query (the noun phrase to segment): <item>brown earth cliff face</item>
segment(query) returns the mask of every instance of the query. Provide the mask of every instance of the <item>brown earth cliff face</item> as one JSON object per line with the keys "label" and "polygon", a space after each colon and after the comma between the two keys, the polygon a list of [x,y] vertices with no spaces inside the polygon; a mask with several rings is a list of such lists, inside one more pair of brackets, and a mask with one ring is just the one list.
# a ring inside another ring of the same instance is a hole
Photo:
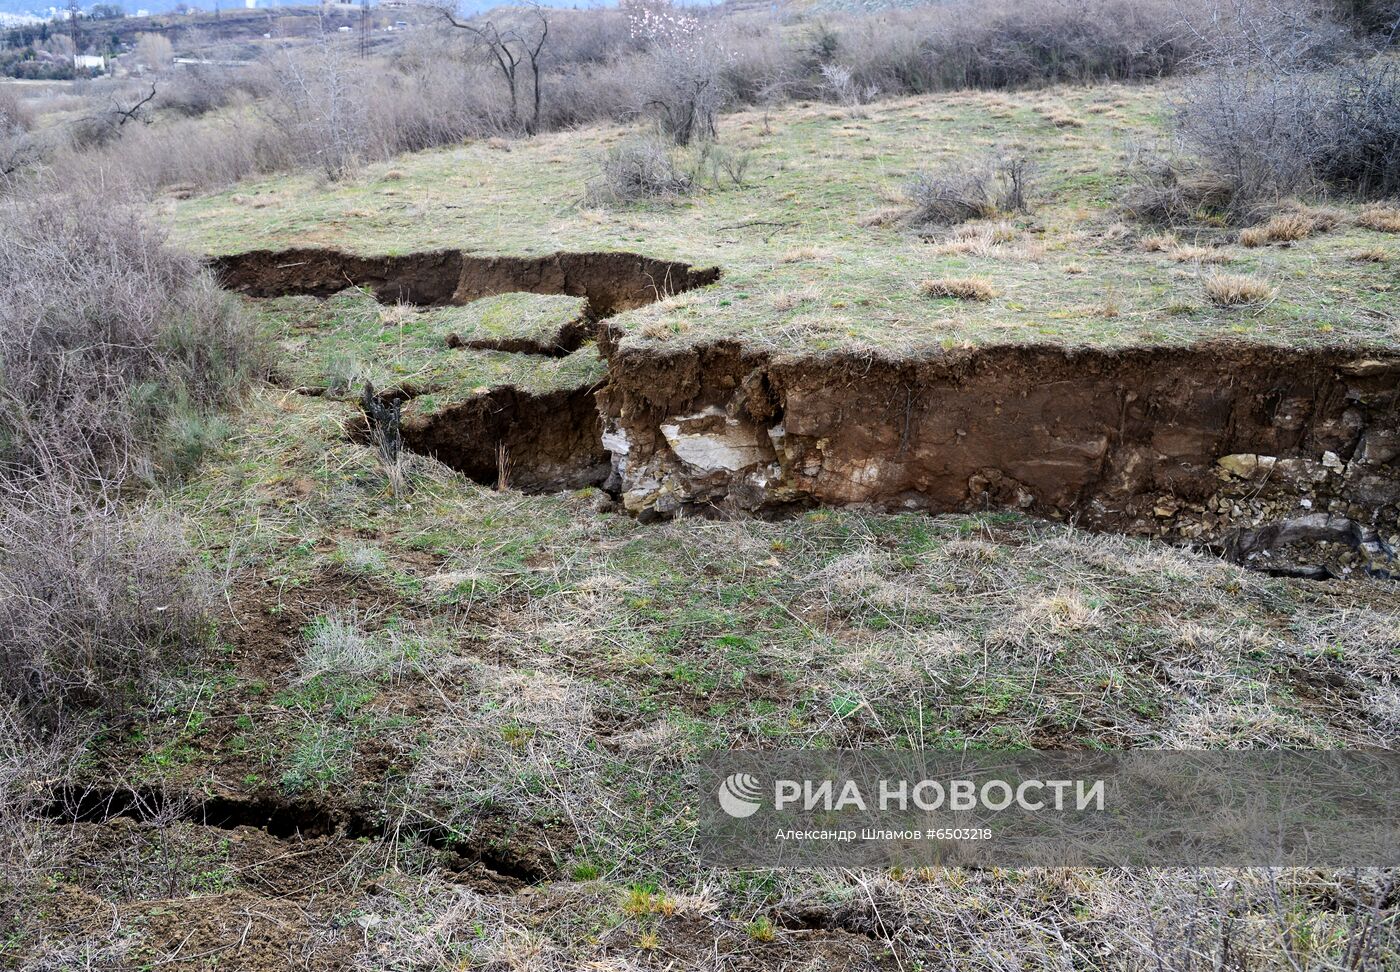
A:
{"label": "brown earth cliff face", "polygon": [[1125,528],[1170,504],[1203,506],[1230,480],[1308,480],[1367,510],[1394,505],[1400,491],[1394,459],[1400,454],[1400,357],[1379,358],[1338,351],[1300,351],[1231,345],[1105,351],[995,346],[910,361],[834,356],[772,359],[727,343],[676,352],[623,348],[610,357],[609,382],[598,394],[627,507],[669,513],[693,504],[726,499],[750,510],[785,503],[854,504],[945,512],[1004,505],[1049,515],[1077,514],[1090,524]]}
{"label": "brown earth cliff face", "polygon": [[224,286],[256,298],[300,294],[325,297],[354,285],[370,289],[381,302],[434,306],[463,304],[482,297],[512,292],[585,296],[594,314],[600,317],[648,304],[665,296],[713,283],[720,276],[717,268],[692,268],[688,265],[624,252],[578,253],[563,252],[536,257],[476,256],[457,250],[430,251],[398,256],[361,256],[320,248],[301,248],[277,251],[259,250],[213,258],[208,264]]}
{"label": "brown earth cliff face", "polygon": [[1232,343],[1116,350],[1001,345],[897,359],[853,352],[780,357],[727,340],[689,347],[627,346],[602,318],[671,293],[714,282],[720,272],[623,253],[480,258],[454,251],[368,259],[317,249],[218,258],[212,265],[226,285],[255,296],[289,293],[329,294],[354,282],[388,301],[459,303],[510,290],[581,295],[589,300],[609,374],[602,385],[536,396],[511,388],[497,388],[425,414],[406,411],[404,441],[483,482],[496,483],[504,456],[511,485],[538,491],[601,484],[644,518],[729,512],[768,515],[821,504],[941,512],[1010,508],[1099,528],[1211,543],[1267,556],[1258,538],[1339,541],[1366,570],[1391,563],[1400,512],[1400,355],[1389,349],[1291,349]]}

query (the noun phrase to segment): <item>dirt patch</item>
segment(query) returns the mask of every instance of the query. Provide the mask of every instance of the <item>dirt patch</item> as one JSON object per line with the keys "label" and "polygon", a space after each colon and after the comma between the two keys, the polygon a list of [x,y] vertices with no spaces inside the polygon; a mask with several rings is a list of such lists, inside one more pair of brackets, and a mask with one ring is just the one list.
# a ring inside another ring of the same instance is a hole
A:
{"label": "dirt patch", "polygon": [[325,297],[352,286],[368,288],[381,302],[433,306],[464,304],[481,297],[513,292],[582,296],[587,299],[591,313],[598,318],[650,303],[666,296],[713,283],[720,277],[718,268],[695,268],[680,262],[666,261],[626,252],[558,253],[537,257],[479,257],[456,250],[431,251],[400,256],[365,257],[329,249],[309,248],[276,251],[258,250],[211,259],[209,265],[223,286],[257,298],[301,294]]}

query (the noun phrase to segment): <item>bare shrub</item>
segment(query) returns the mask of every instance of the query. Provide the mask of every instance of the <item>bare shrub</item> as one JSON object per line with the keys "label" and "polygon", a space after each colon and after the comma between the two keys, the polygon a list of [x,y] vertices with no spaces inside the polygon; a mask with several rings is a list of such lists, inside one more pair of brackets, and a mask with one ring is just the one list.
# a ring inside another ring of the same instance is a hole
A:
{"label": "bare shrub", "polygon": [[227,106],[269,97],[274,88],[272,76],[264,64],[237,68],[215,64],[184,64],[175,66],[162,77],[156,103],[162,110],[188,117],[200,117]]}
{"label": "bare shrub", "polygon": [[979,161],[916,176],[906,189],[913,205],[904,219],[912,225],[950,225],[971,219],[988,218],[1029,210],[1028,196],[1031,174],[1028,162],[1024,159],[1007,155],[997,155]]}
{"label": "bare shrub", "polygon": [[44,482],[10,483],[0,497],[0,689],[32,717],[50,721],[70,708],[99,709],[111,716],[121,716],[160,673],[193,657],[209,641],[211,590],[192,551],[183,542],[178,524],[141,509],[125,515],[105,497],[96,497],[51,477]]}
{"label": "bare shrub", "polygon": [[35,729],[13,701],[0,696],[0,872],[7,876],[0,884],[0,926],[7,928],[11,943],[23,939],[24,929],[34,921],[32,894],[40,890],[41,883],[62,842],[49,822],[41,814],[54,781],[68,779],[74,767],[77,738],[71,732],[42,732]]}
{"label": "bare shrub", "polygon": [[1207,210],[1235,221],[1254,219],[1286,195],[1338,193],[1366,198],[1400,193],[1400,70],[1383,60],[1349,63],[1326,69],[1267,62],[1245,66],[1229,65],[1209,71],[1186,86],[1174,109],[1182,154],[1151,179],[1159,196],[1137,204],[1147,215],[1169,219]]}
{"label": "bare shrub", "polygon": [[723,68],[729,57],[718,33],[697,15],[678,9],[666,0],[631,0],[625,6],[633,38],[645,45],[646,51],[636,69],[638,110],[654,112],[661,131],[680,145],[688,145],[694,140],[714,139],[717,135],[716,116],[728,99]]}
{"label": "bare shrub", "polygon": [[1070,81],[1129,80],[1155,78],[1170,74],[1191,57],[1202,42],[1183,28],[1183,13],[1203,9],[1207,4],[1184,0],[1090,0],[1073,4],[1047,0],[1022,0],[1015,2],[962,1],[872,13],[840,24],[834,31],[842,62],[851,68],[855,84],[876,87],[887,93],[915,93],[964,88],[1025,88]]}
{"label": "bare shrub", "polygon": [[180,428],[231,400],[260,363],[254,332],[231,298],[221,291],[193,257],[176,251],[135,214],[77,194],[6,204],[6,246],[0,248],[0,476],[39,469],[78,481],[106,483],[178,472],[194,457],[182,453],[190,440]]}
{"label": "bare shrub", "polygon": [[22,99],[12,90],[0,88],[0,133],[28,131],[33,125],[33,115]]}
{"label": "bare shrub", "polygon": [[672,150],[662,140],[646,137],[634,137],[609,150],[600,163],[600,171],[588,188],[588,200],[595,205],[616,205],[646,200],[669,199],[690,192],[694,184],[693,178],[681,169]]}
{"label": "bare shrub", "polygon": [[151,70],[160,71],[172,66],[174,56],[174,50],[171,41],[162,34],[143,33],[138,35],[135,47],[135,56],[138,63]]}
{"label": "bare shrub", "polygon": [[863,105],[876,99],[880,93],[879,87],[873,84],[861,85],[855,81],[851,70],[843,65],[829,63],[821,66],[820,70],[824,82],[832,98],[854,115],[859,114]]}
{"label": "bare shrub", "polygon": [[22,100],[10,90],[0,88],[0,180],[7,179],[34,163],[41,155],[40,145],[31,131],[33,124],[32,113]]}
{"label": "bare shrub", "polygon": [[323,30],[314,38],[312,44],[297,49],[283,48],[271,60],[276,86],[268,111],[275,125],[287,136],[299,165],[317,169],[330,181],[339,180],[365,161],[364,134],[368,130],[364,92],[366,74],[356,70],[349,51]]}
{"label": "bare shrub", "polygon": [[696,154],[695,174],[691,177],[693,181],[699,182],[701,173],[707,173],[709,184],[716,187],[727,185],[743,187],[752,159],[751,153],[735,151],[712,142],[704,142]]}

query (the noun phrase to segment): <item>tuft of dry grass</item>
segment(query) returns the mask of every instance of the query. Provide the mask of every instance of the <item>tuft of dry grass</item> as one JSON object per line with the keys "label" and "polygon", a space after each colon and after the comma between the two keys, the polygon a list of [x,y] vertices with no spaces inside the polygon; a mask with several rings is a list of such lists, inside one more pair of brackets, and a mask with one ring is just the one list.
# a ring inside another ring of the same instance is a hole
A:
{"label": "tuft of dry grass", "polygon": [[1367,207],[1357,216],[1356,221],[1359,226],[1379,232],[1400,233],[1400,208],[1378,205]]}
{"label": "tuft of dry grass", "polygon": [[905,210],[901,207],[884,207],[858,217],[856,221],[858,226],[862,228],[867,228],[883,226],[897,222],[904,216]]}
{"label": "tuft of dry grass", "polygon": [[785,264],[801,262],[824,262],[831,258],[831,252],[826,249],[814,246],[803,246],[791,249],[783,253],[779,258],[779,262]]}
{"label": "tuft of dry grass", "polygon": [[1358,251],[1351,254],[1349,258],[1352,262],[1374,263],[1379,264],[1389,262],[1390,258],[1389,252],[1383,248],[1379,247],[1373,247],[1366,250]]}
{"label": "tuft of dry grass", "polygon": [[1084,121],[1076,116],[1066,108],[1058,106],[1042,113],[1046,121],[1058,128],[1084,128]]}
{"label": "tuft of dry grass", "polygon": [[1138,248],[1144,252],[1168,252],[1180,247],[1180,242],[1175,233],[1167,232],[1163,233],[1152,233],[1144,236],[1139,240]]}
{"label": "tuft of dry grass", "polygon": [[933,244],[931,248],[934,253],[941,256],[968,256],[990,258],[1007,258],[1033,261],[1043,257],[1045,249],[1043,245],[1019,239],[1019,231],[1010,222],[1001,222],[967,224],[954,228],[945,240]]}
{"label": "tuft of dry grass", "polygon": [[924,295],[933,298],[953,298],[963,300],[988,301],[998,294],[991,281],[983,277],[943,277],[923,280],[918,287]]}
{"label": "tuft of dry grass", "polygon": [[1229,254],[1220,249],[1193,245],[1182,245],[1167,251],[1167,256],[1177,263],[1222,264],[1230,262],[1232,258]]}
{"label": "tuft of dry grass", "polygon": [[1318,231],[1324,231],[1332,225],[1329,219],[1304,210],[1295,210],[1275,215],[1265,224],[1240,230],[1239,241],[1243,246],[1251,248],[1262,246],[1271,243],[1287,243],[1299,241]]}
{"label": "tuft of dry grass", "polygon": [[1213,304],[1223,307],[1239,307],[1261,305],[1275,298],[1276,289],[1266,281],[1256,277],[1240,274],[1216,273],[1205,278],[1203,285],[1208,298]]}

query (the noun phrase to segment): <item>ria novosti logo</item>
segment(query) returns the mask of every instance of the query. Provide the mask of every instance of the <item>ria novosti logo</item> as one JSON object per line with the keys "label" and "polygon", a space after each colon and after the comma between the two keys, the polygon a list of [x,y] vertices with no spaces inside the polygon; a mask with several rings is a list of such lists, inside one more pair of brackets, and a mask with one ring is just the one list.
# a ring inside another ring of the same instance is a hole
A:
{"label": "ria novosti logo", "polygon": [[741,772],[732,774],[725,778],[717,790],[718,801],[723,811],[731,817],[742,819],[751,816],[761,808],[761,786],[758,778],[750,774]]}

